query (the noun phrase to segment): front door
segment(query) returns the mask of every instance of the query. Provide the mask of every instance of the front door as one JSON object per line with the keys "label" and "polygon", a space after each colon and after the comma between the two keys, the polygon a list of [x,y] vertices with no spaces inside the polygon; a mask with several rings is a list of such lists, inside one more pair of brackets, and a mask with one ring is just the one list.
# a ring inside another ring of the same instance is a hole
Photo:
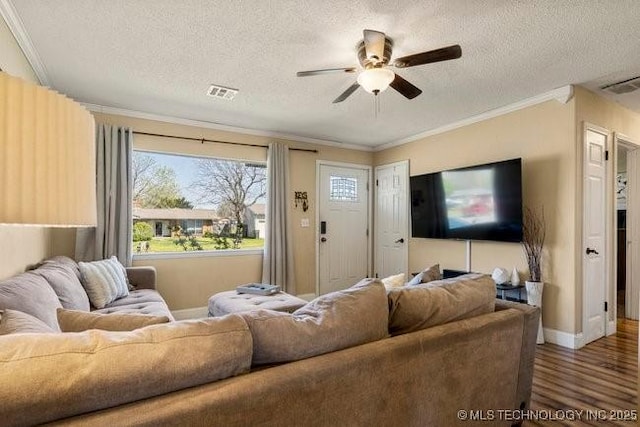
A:
{"label": "front door", "polygon": [[605,202],[606,178],[606,159],[607,137],[606,131],[598,131],[586,128],[584,142],[584,207],[583,222],[584,232],[583,261],[584,323],[583,327],[584,345],[605,335],[606,327],[605,297],[606,281],[605,257],[606,243],[606,206]]}
{"label": "front door", "polygon": [[400,273],[408,274],[408,218],[409,214],[407,190],[408,174],[408,162],[405,161],[377,167],[375,179],[376,183],[375,212],[375,266],[374,270],[377,276],[381,278]]}
{"label": "front door", "polygon": [[319,169],[319,220],[318,224],[319,252],[319,266],[318,291],[319,295],[349,287],[367,276],[369,263],[368,212],[369,201],[368,186],[369,169],[361,167],[349,167],[320,164]]}

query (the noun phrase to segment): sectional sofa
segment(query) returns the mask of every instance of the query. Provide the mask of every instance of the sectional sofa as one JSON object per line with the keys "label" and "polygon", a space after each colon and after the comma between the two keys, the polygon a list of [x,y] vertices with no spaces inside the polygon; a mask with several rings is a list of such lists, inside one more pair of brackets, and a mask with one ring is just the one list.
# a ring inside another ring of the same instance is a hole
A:
{"label": "sectional sofa", "polygon": [[[485,421],[467,419],[473,411],[527,409],[530,399],[539,309],[529,306],[496,300],[494,283],[485,275],[468,276],[387,290],[378,279],[367,279],[346,290],[322,296],[293,313],[259,310],[213,318],[184,321],[169,321],[124,332],[93,329],[77,332],[16,332],[0,336],[0,415],[3,425],[29,425],[47,423],[58,425],[99,425],[280,426],[289,425],[322,426],[348,425],[359,426],[387,425],[420,426],[485,425]],[[128,270],[131,285],[152,287],[153,270]],[[21,312],[2,303],[15,280],[0,283],[0,331],[7,312]],[[147,303],[129,304],[129,310],[153,310],[156,318],[171,315],[160,311],[157,299]],[[514,420],[496,419],[494,425],[511,425]],[[40,314],[39,321],[51,320]]]}

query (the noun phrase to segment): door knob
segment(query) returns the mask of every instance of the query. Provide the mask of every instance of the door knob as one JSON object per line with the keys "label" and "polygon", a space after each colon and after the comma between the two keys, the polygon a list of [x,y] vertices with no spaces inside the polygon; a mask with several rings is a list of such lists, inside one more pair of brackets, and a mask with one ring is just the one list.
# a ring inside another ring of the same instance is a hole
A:
{"label": "door knob", "polygon": [[320,241],[322,242],[326,242],[328,240],[324,237],[321,237]]}
{"label": "door knob", "polygon": [[599,255],[599,252],[596,250],[592,248],[587,248],[586,250],[586,254],[588,255],[592,254]]}
{"label": "door knob", "polygon": [[402,238],[401,238],[397,240],[396,239],[395,243],[404,243],[404,239]]}

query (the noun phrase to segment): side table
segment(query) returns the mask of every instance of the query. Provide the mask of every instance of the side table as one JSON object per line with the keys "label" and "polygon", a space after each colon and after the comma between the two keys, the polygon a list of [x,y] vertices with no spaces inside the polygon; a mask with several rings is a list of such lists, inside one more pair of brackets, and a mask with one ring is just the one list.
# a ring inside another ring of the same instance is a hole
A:
{"label": "side table", "polygon": [[[517,302],[522,303],[527,303],[527,296],[525,291],[524,298],[522,292],[526,290],[524,284],[520,284],[513,286],[509,283],[504,284],[496,284],[496,288],[498,293],[497,297],[504,300],[508,300]],[[510,293],[514,295],[517,293],[517,296],[509,296]]]}

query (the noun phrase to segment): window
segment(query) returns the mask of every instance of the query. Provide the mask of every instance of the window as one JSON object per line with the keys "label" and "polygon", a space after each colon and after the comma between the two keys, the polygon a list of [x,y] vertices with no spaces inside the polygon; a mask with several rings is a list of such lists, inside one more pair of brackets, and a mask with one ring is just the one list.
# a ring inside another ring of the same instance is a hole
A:
{"label": "window", "polygon": [[330,201],[345,201],[356,202],[358,201],[357,186],[357,178],[338,176],[331,176],[330,177]]}
{"label": "window", "polygon": [[266,174],[266,164],[260,163],[134,151],[132,164],[133,187],[133,254],[150,253],[228,250],[257,249],[264,247],[264,216],[258,217],[265,210]]}

